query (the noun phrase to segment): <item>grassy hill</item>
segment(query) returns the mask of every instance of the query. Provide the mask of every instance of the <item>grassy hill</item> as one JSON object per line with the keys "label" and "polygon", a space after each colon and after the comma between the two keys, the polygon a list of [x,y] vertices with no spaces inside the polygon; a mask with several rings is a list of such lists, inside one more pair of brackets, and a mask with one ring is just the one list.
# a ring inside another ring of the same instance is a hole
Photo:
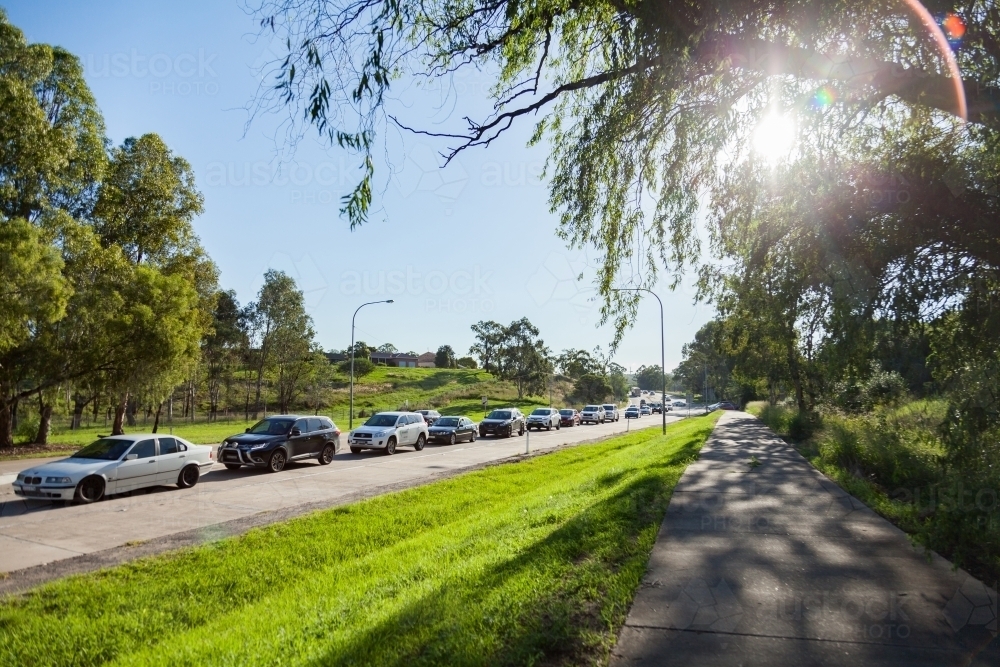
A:
{"label": "grassy hill", "polygon": [[[549,403],[548,397],[533,396],[518,400],[516,389],[511,383],[500,381],[485,371],[472,369],[401,368],[379,366],[368,375],[355,380],[355,426],[375,412],[404,409],[435,409],[446,415],[461,415],[477,420],[484,416],[481,400],[484,395],[488,400],[488,410],[498,407],[516,406],[526,412]],[[240,414],[222,418],[210,423],[200,416],[195,422],[176,420],[172,424],[161,421],[159,432],[171,432],[196,443],[215,443],[250,426],[254,420],[246,421]],[[102,422],[73,431],[55,422],[46,449],[20,446],[13,452],[0,452],[0,458],[53,455],[70,451],[110,432],[110,426]],[[348,428],[349,386],[346,379],[335,386],[332,404],[319,412],[332,418],[343,431]],[[553,384],[553,402],[561,407],[569,387],[565,381],[556,380]],[[125,432],[148,432],[153,423],[140,418],[135,427],[126,427]],[[275,413],[269,406],[268,414]]]}

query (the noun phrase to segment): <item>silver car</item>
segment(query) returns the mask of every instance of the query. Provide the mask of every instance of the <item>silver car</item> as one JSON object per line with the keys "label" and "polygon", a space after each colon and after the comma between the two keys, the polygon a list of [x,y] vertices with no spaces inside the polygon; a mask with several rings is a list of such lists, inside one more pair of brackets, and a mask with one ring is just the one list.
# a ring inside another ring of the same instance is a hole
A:
{"label": "silver car", "polygon": [[357,454],[364,449],[378,449],[390,455],[395,453],[397,446],[413,446],[416,451],[422,451],[428,439],[428,427],[422,414],[411,412],[382,412],[372,416],[361,426],[348,434],[348,443],[352,453]]}
{"label": "silver car", "polygon": [[15,494],[23,497],[54,500],[73,500],[83,503],[96,502],[105,496],[153,486],[175,484],[182,489],[194,486],[202,475],[208,472],[215,463],[213,447],[193,444],[179,437],[153,434],[131,434],[101,438],[80,450],[68,458],[30,468],[17,475],[13,485]]}

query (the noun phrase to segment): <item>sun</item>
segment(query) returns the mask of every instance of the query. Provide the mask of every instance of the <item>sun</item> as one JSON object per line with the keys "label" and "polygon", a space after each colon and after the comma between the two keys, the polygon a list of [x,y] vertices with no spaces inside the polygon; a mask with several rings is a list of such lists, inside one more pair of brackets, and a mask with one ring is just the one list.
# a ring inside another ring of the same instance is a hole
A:
{"label": "sun", "polygon": [[794,144],[796,136],[796,124],[794,118],[789,115],[771,112],[765,116],[754,130],[752,140],[754,150],[767,163],[773,165],[787,158]]}

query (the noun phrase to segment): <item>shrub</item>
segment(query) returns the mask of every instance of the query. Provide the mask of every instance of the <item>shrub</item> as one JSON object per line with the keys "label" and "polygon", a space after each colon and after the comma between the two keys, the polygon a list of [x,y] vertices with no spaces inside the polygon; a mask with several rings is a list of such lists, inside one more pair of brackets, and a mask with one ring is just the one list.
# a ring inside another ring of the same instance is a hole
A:
{"label": "shrub", "polygon": [[[371,373],[375,368],[375,364],[368,359],[364,358],[356,358],[354,361],[354,377],[362,377]],[[351,361],[348,359],[340,364],[339,368],[342,373],[349,375],[351,370]]]}

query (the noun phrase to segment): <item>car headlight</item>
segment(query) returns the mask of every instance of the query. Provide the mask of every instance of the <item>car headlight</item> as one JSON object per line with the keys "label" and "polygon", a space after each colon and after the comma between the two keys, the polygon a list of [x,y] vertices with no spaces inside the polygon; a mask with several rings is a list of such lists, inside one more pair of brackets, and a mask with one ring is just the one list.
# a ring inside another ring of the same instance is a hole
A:
{"label": "car headlight", "polygon": [[71,478],[67,477],[62,477],[50,476],[45,478],[45,483],[50,484],[68,484],[72,483]]}
{"label": "car headlight", "polygon": [[271,443],[261,443],[263,444],[258,444],[252,445],[250,449],[252,450],[256,450],[261,449],[266,447]]}

